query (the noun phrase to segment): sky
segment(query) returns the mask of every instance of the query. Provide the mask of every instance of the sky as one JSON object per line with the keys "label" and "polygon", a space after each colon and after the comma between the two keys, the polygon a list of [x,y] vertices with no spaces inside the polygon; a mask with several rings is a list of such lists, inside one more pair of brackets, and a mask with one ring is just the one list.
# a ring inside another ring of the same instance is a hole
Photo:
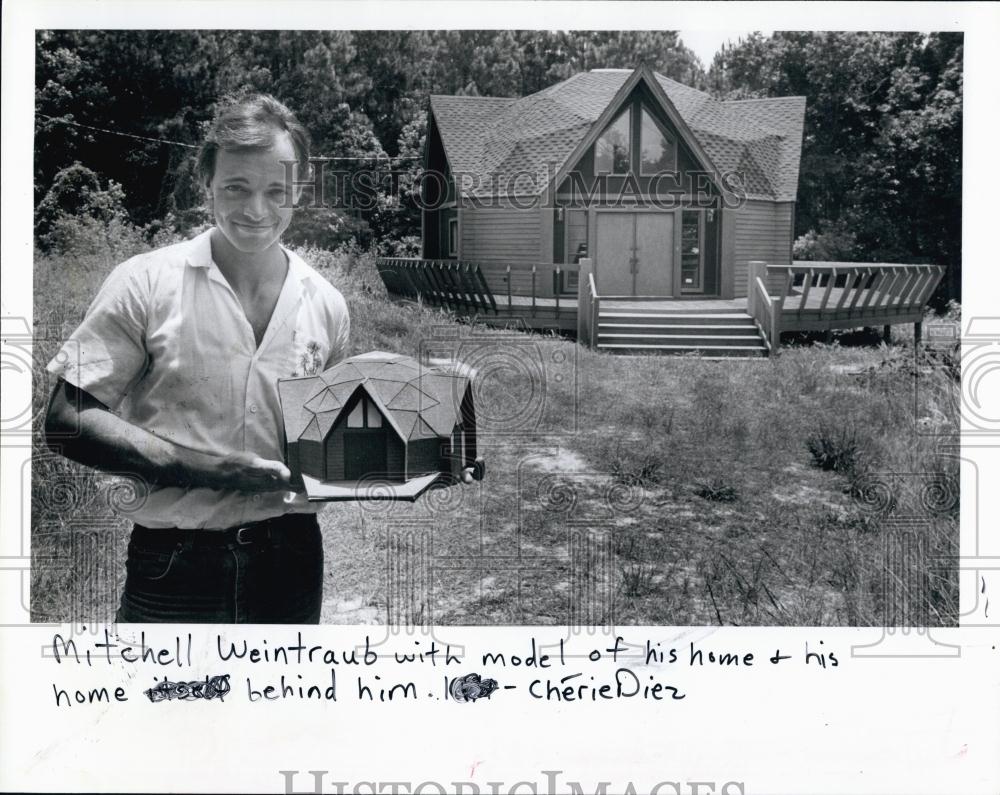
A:
{"label": "sky", "polygon": [[[730,41],[734,43],[742,36],[746,36],[753,31],[741,30],[680,30],[679,34],[681,39],[686,46],[695,52],[701,60],[706,70],[710,67],[715,54],[725,42]],[[769,36],[773,31],[759,31],[765,36]]]}

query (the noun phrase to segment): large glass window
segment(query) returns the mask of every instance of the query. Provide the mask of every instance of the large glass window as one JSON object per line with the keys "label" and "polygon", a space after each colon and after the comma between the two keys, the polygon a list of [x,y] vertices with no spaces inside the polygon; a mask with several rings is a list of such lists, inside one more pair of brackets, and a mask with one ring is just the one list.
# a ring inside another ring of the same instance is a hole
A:
{"label": "large glass window", "polygon": [[681,241],[682,269],[682,292],[702,292],[703,235],[702,212],[685,210],[682,213],[682,237]]}
{"label": "large glass window", "polygon": [[448,245],[447,249],[449,257],[456,257],[458,252],[458,218],[451,218],[448,222]]}
{"label": "large glass window", "polygon": [[597,141],[595,149],[595,170],[597,174],[626,174],[630,169],[630,139],[631,131],[629,110],[627,107],[611,124],[600,137]]}
{"label": "large glass window", "polygon": [[653,174],[661,172],[675,170],[676,164],[675,153],[676,149],[674,140],[665,133],[644,107],[641,112],[640,144],[641,152],[641,174]]}

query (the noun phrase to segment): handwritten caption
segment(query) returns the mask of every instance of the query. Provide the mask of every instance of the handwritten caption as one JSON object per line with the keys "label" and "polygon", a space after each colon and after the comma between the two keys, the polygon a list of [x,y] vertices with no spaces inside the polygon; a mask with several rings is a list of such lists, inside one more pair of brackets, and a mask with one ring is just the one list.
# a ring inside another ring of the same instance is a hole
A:
{"label": "handwritten caption", "polygon": [[[663,702],[681,702],[705,680],[685,674],[685,670],[722,671],[801,666],[818,671],[834,671],[841,665],[837,655],[820,639],[796,649],[774,649],[765,653],[734,648],[717,648],[706,642],[665,643],[657,639],[616,636],[613,643],[562,639],[545,643],[533,635],[507,647],[472,650],[432,640],[412,640],[406,649],[387,650],[367,635],[356,645],[336,647],[310,641],[300,630],[292,642],[252,641],[223,633],[213,635],[197,650],[192,633],[172,636],[167,643],[148,639],[144,630],[137,639],[125,640],[104,627],[101,641],[55,633],[45,657],[55,666],[56,675],[51,684],[54,703],[60,709],[127,702],[136,697],[154,703],[184,701],[225,701],[240,698],[256,704],[287,700],[336,702],[351,699],[362,702],[433,701],[468,703],[503,696],[564,703],[641,700]],[[119,685],[73,686],[60,681],[60,672],[68,667],[77,674],[127,668],[135,689]]]}

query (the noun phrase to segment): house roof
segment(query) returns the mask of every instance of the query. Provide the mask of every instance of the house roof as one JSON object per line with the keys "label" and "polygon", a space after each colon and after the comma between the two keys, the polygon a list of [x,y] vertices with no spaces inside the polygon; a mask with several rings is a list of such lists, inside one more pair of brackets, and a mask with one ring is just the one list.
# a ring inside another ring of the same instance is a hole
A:
{"label": "house roof", "polygon": [[[452,172],[471,175],[473,184],[456,185],[465,196],[486,196],[500,193],[535,194],[547,189],[550,176],[565,163],[633,73],[627,70],[608,71],[596,70],[577,74],[567,80],[521,99],[431,95],[431,106]],[[707,166],[720,172],[742,172],[748,197],[792,202],[796,198],[806,98],[792,97],[724,102],[659,74],[649,72],[711,162]],[[538,175],[538,179],[517,179],[514,190],[495,190],[495,175],[521,174]]]}
{"label": "house roof", "polygon": [[448,363],[424,366],[411,357],[383,352],[371,352],[346,359],[317,376],[278,380],[278,387],[286,439],[293,442],[302,439],[322,441],[337,421],[353,395],[360,389],[370,396],[390,424],[404,441],[428,438],[449,437],[460,419],[461,401],[473,375],[459,364]]}

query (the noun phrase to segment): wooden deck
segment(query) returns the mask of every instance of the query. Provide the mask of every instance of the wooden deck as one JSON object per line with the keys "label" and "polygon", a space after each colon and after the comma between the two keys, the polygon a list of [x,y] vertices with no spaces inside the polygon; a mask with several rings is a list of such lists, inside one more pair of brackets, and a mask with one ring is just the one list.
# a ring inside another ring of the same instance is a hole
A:
{"label": "wooden deck", "polygon": [[[914,323],[918,332],[925,304],[945,272],[941,266],[843,263],[798,263],[776,266],[761,262],[749,263],[748,297],[729,299],[715,298],[600,295],[593,273],[593,262],[585,259],[578,265],[483,265],[445,260],[378,258],[377,266],[390,295],[448,309],[457,315],[488,323],[576,333],[582,343],[596,347],[601,317],[623,313],[645,318],[691,315],[744,315],[754,321],[768,350],[778,347],[782,331],[817,330]],[[569,273],[579,280],[576,294],[555,292]]]}
{"label": "wooden deck", "polygon": [[[706,297],[684,297],[680,298],[664,298],[635,301],[626,299],[602,299],[602,306],[613,310],[630,310],[646,312],[674,312],[678,313],[748,311],[748,298],[725,299]],[[830,315],[829,305],[837,305],[845,293],[850,293],[844,288],[833,288],[825,305],[822,292],[814,292],[806,296],[806,304],[800,305],[803,292],[800,287],[790,292],[782,313],[791,321],[801,315],[808,316],[823,311]],[[575,297],[564,297],[556,298],[540,297],[533,300],[530,296],[511,295],[510,306],[503,295],[497,301],[497,311],[511,310],[518,314],[531,311],[533,305],[538,309],[552,311],[559,310],[576,312],[579,303]],[[897,301],[899,296],[890,296],[891,301]],[[843,314],[847,314],[851,310],[845,309]]]}

